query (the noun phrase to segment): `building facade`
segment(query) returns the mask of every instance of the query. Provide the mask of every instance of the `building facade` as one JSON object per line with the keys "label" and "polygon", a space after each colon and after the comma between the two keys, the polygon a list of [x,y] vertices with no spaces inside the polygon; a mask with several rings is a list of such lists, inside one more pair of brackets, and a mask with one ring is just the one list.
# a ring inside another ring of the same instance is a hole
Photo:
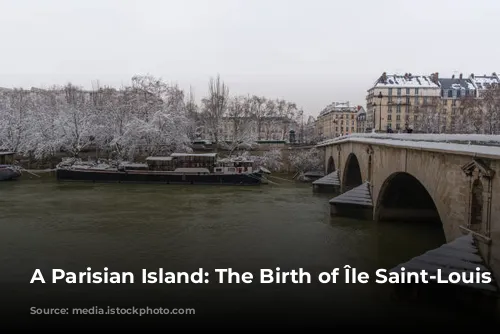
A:
{"label": "building facade", "polygon": [[[220,122],[219,127],[219,141],[241,141],[246,142],[267,141],[289,141],[289,134],[290,130],[294,130],[297,134],[300,130],[299,124],[295,121],[285,117],[264,117],[258,121],[252,117],[223,117]],[[206,138],[210,137],[208,133],[202,133],[202,137]]]}
{"label": "building facade", "polygon": [[472,74],[466,77],[461,74],[450,78],[440,78],[437,72],[430,75],[413,75],[409,73],[402,75],[388,75],[385,71],[369,90],[366,98],[367,104],[366,122],[369,131],[373,129],[377,132],[398,132],[408,130],[429,133],[492,133],[491,122],[484,118],[500,117],[500,115],[490,116],[491,112],[482,100],[486,99],[492,88],[500,87],[500,77],[495,71],[490,75],[479,76]]}
{"label": "building facade", "polygon": [[410,72],[403,75],[389,75],[384,72],[369,90],[366,98],[367,104],[366,110],[367,114],[366,118],[368,131],[374,130],[377,132],[402,131],[408,128],[413,129],[415,124],[421,121],[419,119],[425,109],[434,107],[439,101],[441,90],[440,91],[438,72],[429,76],[421,75],[412,75]]}
{"label": "building facade", "polygon": [[316,121],[316,131],[317,135],[321,140],[334,138],[340,136],[358,132],[358,114],[365,114],[364,107],[357,105],[352,105],[348,102],[333,102],[321,111]]}

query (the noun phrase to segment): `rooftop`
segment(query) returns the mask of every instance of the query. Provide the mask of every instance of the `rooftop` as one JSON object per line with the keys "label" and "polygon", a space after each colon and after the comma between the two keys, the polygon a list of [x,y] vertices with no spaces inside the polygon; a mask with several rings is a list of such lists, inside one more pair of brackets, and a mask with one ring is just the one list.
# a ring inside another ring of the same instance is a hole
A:
{"label": "rooftop", "polygon": [[476,88],[475,84],[474,84],[473,80],[469,79],[451,78],[439,78],[438,80],[440,84],[442,89],[447,90],[451,89],[454,90],[475,90]]}
{"label": "rooftop", "polygon": [[349,102],[333,102],[325,107],[320,113],[320,116],[322,116],[332,112],[349,112],[356,113],[361,110],[363,109],[363,107],[359,105],[352,105],[351,106]]}
{"label": "rooftop", "polygon": [[439,88],[439,84],[433,81],[433,77],[424,75],[412,75],[411,73],[407,73],[404,75],[391,74],[389,75],[384,72],[378,80],[374,83],[374,87],[379,87],[390,88],[394,87],[399,88]]}
{"label": "rooftop", "polygon": [[477,76],[473,74],[471,74],[470,78],[474,83],[477,87],[479,89],[486,89],[490,87],[492,85],[499,85],[500,83],[500,78],[495,72],[491,74],[493,75],[487,75]]}

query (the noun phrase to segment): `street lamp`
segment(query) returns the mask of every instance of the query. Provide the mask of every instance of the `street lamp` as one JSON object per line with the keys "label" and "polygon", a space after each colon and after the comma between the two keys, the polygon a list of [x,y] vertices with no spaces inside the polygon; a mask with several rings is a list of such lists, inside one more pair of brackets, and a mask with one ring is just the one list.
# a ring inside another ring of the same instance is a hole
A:
{"label": "street lamp", "polygon": [[379,133],[381,130],[381,121],[382,105],[382,100],[383,96],[382,92],[379,92],[378,96],[376,96],[380,99],[380,103],[379,106],[380,104],[379,117]]}

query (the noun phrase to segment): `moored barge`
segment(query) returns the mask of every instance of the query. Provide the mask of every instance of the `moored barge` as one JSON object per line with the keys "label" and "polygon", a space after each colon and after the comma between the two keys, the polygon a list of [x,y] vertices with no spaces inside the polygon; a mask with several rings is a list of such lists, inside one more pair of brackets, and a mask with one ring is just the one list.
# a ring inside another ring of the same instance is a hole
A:
{"label": "moored barge", "polygon": [[0,181],[9,181],[18,179],[22,174],[21,170],[18,166],[14,165],[14,152],[0,152]]}
{"label": "moored barge", "polygon": [[185,153],[174,153],[169,156],[148,157],[145,163],[121,163],[114,167],[109,166],[77,165],[68,165],[60,164],[56,170],[57,179],[61,181],[79,181],[102,182],[131,183],[189,184],[242,185],[258,185],[263,183],[263,174],[267,173],[266,169],[254,168],[254,161],[244,159],[218,159],[216,153],[197,154]]}

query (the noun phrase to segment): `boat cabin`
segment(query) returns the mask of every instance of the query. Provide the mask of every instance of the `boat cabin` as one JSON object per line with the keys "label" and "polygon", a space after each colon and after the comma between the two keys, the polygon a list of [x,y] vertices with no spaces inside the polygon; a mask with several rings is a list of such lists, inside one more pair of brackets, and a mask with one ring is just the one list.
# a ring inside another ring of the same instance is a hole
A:
{"label": "boat cabin", "polygon": [[217,153],[205,153],[201,154],[187,153],[173,153],[168,157],[147,157],[146,162],[150,171],[172,171],[186,173],[207,174],[211,173],[222,174],[249,173],[252,172],[253,162],[248,160],[240,159],[217,159]]}
{"label": "boat cabin", "polygon": [[210,173],[216,162],[217,158],[217,153],[196,154],[182,153],[173,153],[168,157],[148,157],[146,160],[147,165],[149,166],[149,170],[156,171],[173,171],[187,173],[206,174]]}
{"label": "boat cabin", "polygon": [[251,173],[253,169],[253,161],[244,159],[231,159],[225,158],[227,159],[220,159],[216,164],[214,171],[216,173],[230,174],[237,173]]}
{"label": "boat cabin", "polygon": [[0,152],[0,165],[10,165],[14,164],[14,152]]}

